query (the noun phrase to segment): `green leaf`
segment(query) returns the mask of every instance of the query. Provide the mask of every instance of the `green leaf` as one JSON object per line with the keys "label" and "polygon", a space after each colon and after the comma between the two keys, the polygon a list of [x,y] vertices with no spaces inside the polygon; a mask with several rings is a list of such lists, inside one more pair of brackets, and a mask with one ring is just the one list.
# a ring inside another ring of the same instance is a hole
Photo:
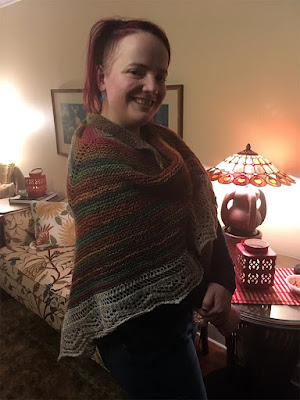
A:
{"label": "green leaf", "polygon": [[55,217],[55,220],[57,224],[62,225],[62,221],[60,217],[56,216],[58,217]]}
{"label": "green leaf", "polygon": [[61,212],[61,215],[66,215],[69,213],[67,212],[69,211],[65,210]]}
{"label": "green leaf", "polygon": [[53,244],[57,244],[57,241],[55,237],[51,235],[50,236],[50,242]]}

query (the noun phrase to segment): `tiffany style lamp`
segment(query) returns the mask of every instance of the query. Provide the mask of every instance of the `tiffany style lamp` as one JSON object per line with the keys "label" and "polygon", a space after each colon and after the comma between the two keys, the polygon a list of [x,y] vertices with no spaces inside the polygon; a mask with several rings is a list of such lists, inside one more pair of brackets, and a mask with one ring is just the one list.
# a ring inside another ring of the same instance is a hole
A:
{"label": "tiffany style lamp", "polygon": [[278,187],[282,185],[289,185],[296,183],[294,179],[281,172],[268,160],[264,157],[251,150],[250,144],[247,144],[246,149],[227,158],[215,167],[208,169],[208,173],[211,181],[217,181],[223,184],[228,184],[232,183],[238,187],[236,190],[226,195],[223,201],[221,209],[221,217],[225,225],[225,233],[244,238],[261,238],[261,233],[256,229],[264,221],[266,214],[266,200],[261,188],[267,185]]}

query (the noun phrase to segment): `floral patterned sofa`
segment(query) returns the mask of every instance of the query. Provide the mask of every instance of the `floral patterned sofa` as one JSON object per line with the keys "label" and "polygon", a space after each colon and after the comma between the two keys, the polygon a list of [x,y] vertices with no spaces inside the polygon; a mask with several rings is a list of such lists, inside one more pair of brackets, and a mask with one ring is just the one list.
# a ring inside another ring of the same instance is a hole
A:
{"label": "floral patterned sofa", "polygon": [[[9,294],[43,319],[56,330],[61,330],[62,324],[68,301],[73,269],[74,247],[75,237],[74,222],[71,210],[67,203],[59,202],[32,202],[30,208],[7,214],[3,217],[3,228],[6,245],[0,249],[0,287]],[[102,361],[98,353],[93,356],[102,365]]]}

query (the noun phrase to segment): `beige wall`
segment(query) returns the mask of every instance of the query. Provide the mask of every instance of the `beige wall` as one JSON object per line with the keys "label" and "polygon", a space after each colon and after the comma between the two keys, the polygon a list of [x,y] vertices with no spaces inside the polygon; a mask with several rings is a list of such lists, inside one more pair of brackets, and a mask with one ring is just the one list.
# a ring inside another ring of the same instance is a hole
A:
{"label": "beige wall", "polygon": [[[1,139],[0,158],[8,158],[14,148],[14,160],[26,176],[33,167],[42,167],[47,176],[48,187],[61,193],[65,192],[66,158],[57,154],[50,91],[54,88],[79,88],[83,86],[85,56],[89,29],[98,18],[111,16],[141,17],[151,19],[164,27],[172,45],[172,60],[167,84],[184,84],[184,139],[206,166],[215,165],[230,154],[244,149],[247,143],[251,143],[253,149],[269,158],[280,169],[300,179],[300,166],[297,155],[300,149],[300,91],[299,87],[300,55],[300,2],[296,0],[263,1],[199,0],[24,0],[0,10],[0,86],[2,83],[2,99],[0,91],[0,131]],[[268,196],[269,213],[262,227],[264,237],[277,252],[300,257],[299,244],[295,235],[300,236],[299,200],[300,195],[299,184],[285,190],[273,189]],[[3,104],[3,83],[8,83],[16,89],[19,100],[5,96]],[[216,185],[217,197],[221,200],[224,188]],[[281,204],[273,203],[280,191]]]}

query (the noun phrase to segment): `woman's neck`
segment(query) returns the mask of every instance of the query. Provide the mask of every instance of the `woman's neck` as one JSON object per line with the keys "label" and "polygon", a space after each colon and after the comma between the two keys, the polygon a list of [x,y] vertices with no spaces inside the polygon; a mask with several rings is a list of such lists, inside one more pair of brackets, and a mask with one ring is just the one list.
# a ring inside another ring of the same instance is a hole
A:
{"label": "woman's neck", "polygon": [[131,134],[140,139],[141,139],[141,128],[140,126],[132,127],[124,126],[116,121],[115,121],[107,115],[106,114],[106,113],[102,111],[101,113],[100,111],[100,115],[113,123],[123,128]]}

